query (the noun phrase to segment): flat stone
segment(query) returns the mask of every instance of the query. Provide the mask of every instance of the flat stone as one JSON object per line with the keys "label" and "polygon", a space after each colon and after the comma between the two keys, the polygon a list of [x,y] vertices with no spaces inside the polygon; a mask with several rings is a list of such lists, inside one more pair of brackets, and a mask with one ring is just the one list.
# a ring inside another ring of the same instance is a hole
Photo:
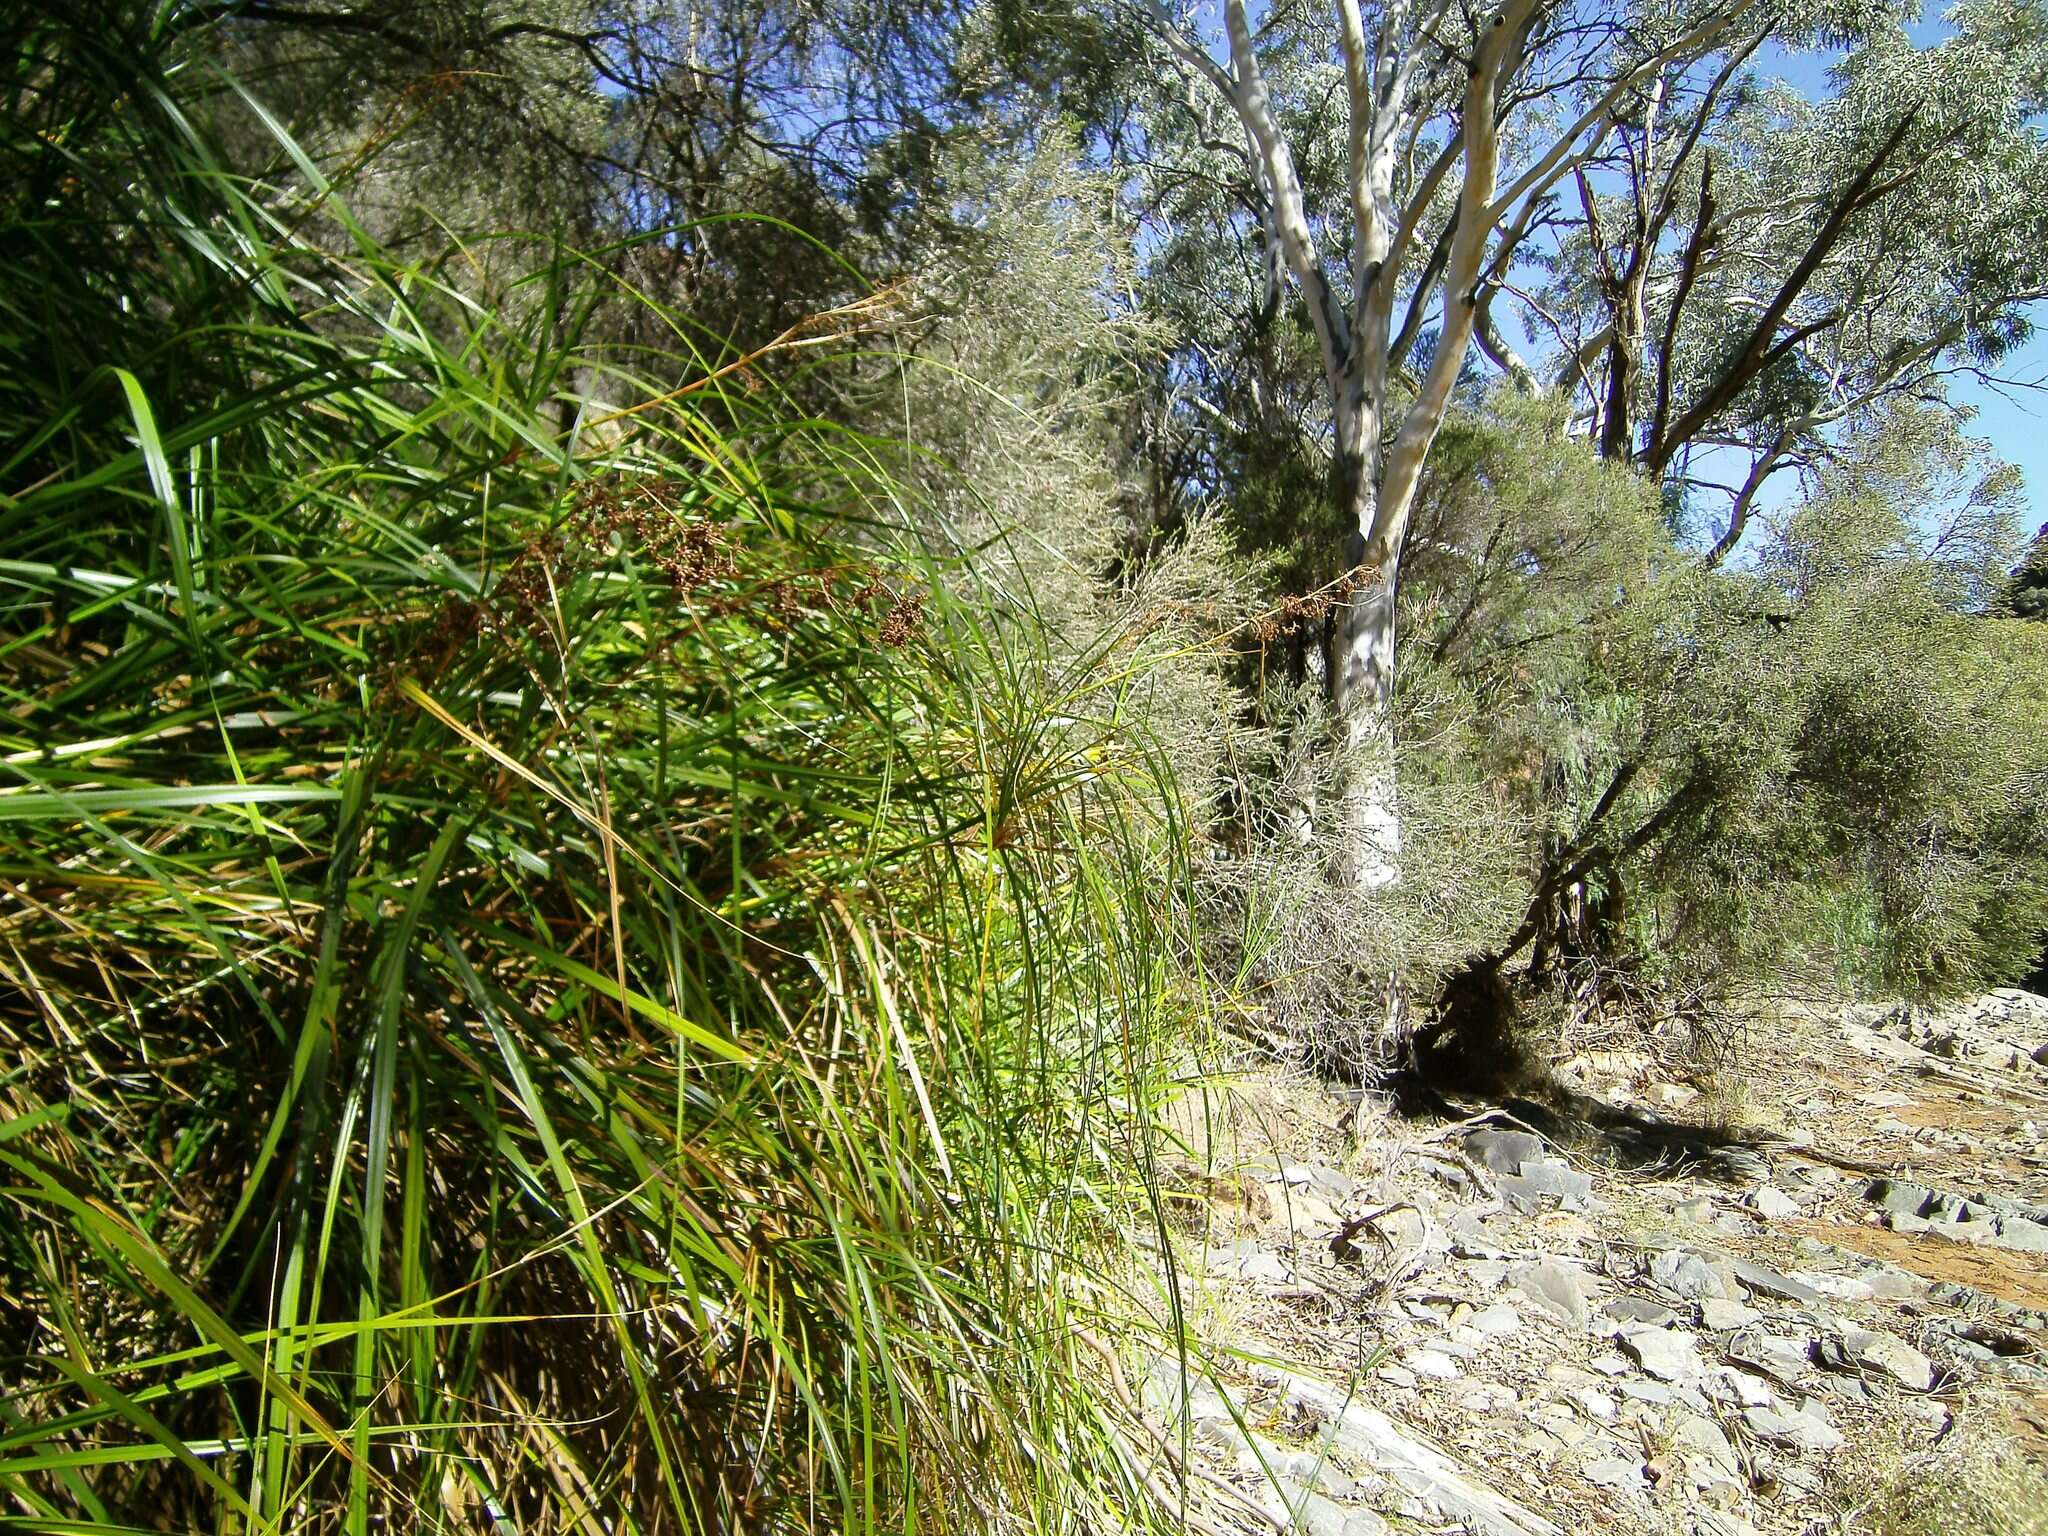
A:
{"label": "flat stone", "polygon": [[1754,1293],[1811,1306],[1823,1299],[1820,1294],[1807,1285],[1760,1265],[1738,1260],[1732,1265],[1736,1277],[1741,1284]]}
{"label": "flat stone", "polygon": [[1635,1323],[1663,1327],[1677,1322],[1679,1314],[1668,1306],[1633,1297],[1619,1297],[1600,1308],[1602,1316],[1624,1323]]}
{"label": "flat stone", "polygon": [[1642,1462],[1616,1457],[1603,1457],[1590,1462],[1582,1468],[1583,1475],[1596,1485],[1620,1491],[1642,1491],[1646,1486],[1646,1468]]}
{"label": "flat stone", "polygon": [[1745,1371],[1726,1366],[1717,1366],[1704,1371],[1699,1384],[1701,1392],[1714,1402],[1740,1407],[1762,1406],[1775,1407],[1779,1403],[1776,1394],[1757,1377]]}
{"label": "flat stone", "polygon": [[1616,1391],[1636,1401],[1661,1406],[1671,1404],[1675,1399],[1671,1388],[1661,1383],[1637,1377],[1622,1378],[1616,1382]]}
{"label": "flat stone", "polygon": [[1728,1359],[1733,1363],[1786,1384],[1796,1381],[1807,1372],[1810,1366],[1809,1343],[1795,1337],[1743,1331],[1731,1339],[1725,1351]]}
{"label": "flat stone", "polygon": [[1878,1178],[1865,1189],[1865,1198],[1876,1204],[1886,1213],[1921,1218],[1935,1199],[1935,1192],[1925,1186],[1888,1178]]}
{"label": "flat stone", "polygon": [[1744,1410],[1743,1421],[1750,1431],[1765,1442],[1803,1453],[1829,1452],[1840,1448],[1844,1441],[1840,1433],[1819,1419],[1803,1413],[1787,1413],[1763,1407],[1755,1407]]}
{"label": "flat stone", "polygon": [[1933,1224],[1920,1217],[1903,1213],[1891,1213],[1885,1217],[1885,1224],[1890,1230],[1905,1235],[1920,1235],[1930,1231]]}
{"label": "flat stone", "polygon": [[1518,1289],[1538,1307],[1552,1316],[1573,1326],[1583,1328],[1589,1321],[1591,1308],[1584,1277],[1579,1271],[1556,1260],[1545,1260],[1525,1271],[1517,1281]]}
{"label": "flat stone", "polygon": [[1862,1278],[1869,1284],[1875,1297],[1890,1300],[1904,1300],[1916,1298],[1926,1293],[1928,1283],[1919,1276],[1890,1265],[1884,1265],[1865,1272]]}
{"label": "flat stone", "polygon": [[1462,1373],[1458,1363],[1447,1353],[1440,1349],[1425,1349],[1415,1350],[1403,1357],[1403,1362],[1416,1376],[1439,1380],[1456,1380]]}
{"label": "flat stone", "polygon": [[1675,1330],[1656,1327],[1635,1327],[1623,1333],[1619,1341],[1624,1352],[1632,1356],[1647,1374],[1664,1382],[1676,1382],[1690,1379],[1698,1374],[1700,1365],[1692,1335]]}
{"label": "flat stone", "polygon": [[2021,1252],[2048,1254],[2048,1226],[2022,1217],[2012,1216],[1997,1217],[1995,1236],[1992,1240],[1995,1246]]}
{"label": "flat stone", "polygon": [[1544,1158],[1545,1150],[1542,1139],[1528,1132],[1490,1126],[1476,1129],[1464,1138],[1464,1149],[1468,1156],[1494,1172],[1502,1174],[1519,1174],[1524,1162]]}
{"label": "flat stone", "polygon": [[1684,1249],[1671,1249],[1658,1254],[1652,1259],[1649,1269],[1650,1280],[1669,1293],[1687,1300],[1727,1297],[1727,1289],[1721,1277],[1702,1256]]}
{"label": "flat stone", "polygon": [[1931,1389],[1935,1378],[1935,1369],[1925,1355],[1891,1334],[1858,1330],[1843,1335],[1838,1345],[1856,1366],[1867,1371],[1880,1372],[1912,1391],[1921,1392]]}
{"label": "flat stone", "polygon": [[1626,1374],[1629,1369],[1628,1361],[1621,1355],[1614,1353],[1608,1353],[1596,1357],[1588,1362],[1590,1369],[1604,1376],[1611,1377],[1618,1377]]}
{"label": "flat stone", "polygon": [[1678,1202],[1674,1207],[1673,1214],[1677,1219],[1694,1224],[1703,1224],[1711,1220],[1714,1213],[1713,1201],[1704,1197],[1695,1197]]}
{"label": "flat stone", "polygon": [[1489,1338],[1506,1337],[1520,1331],[1524,1323],[1519,1312],[1513,1305],[1504,1302],[1493,1304],[1474,1314],[1468,1324],[1476,1333]]}
{"label": "flat stone", "polygon": [[1821,1295],[1837,1301],[1860,1303],[1874,1298],[1874,1287],[1860,1278],[1819,1271],[1799,1270],[1791,1278],[1809,1287]]}
{"label": "flat stone", "polygon": [[1711,1331],[1726,1331],[1749,1326],[1760,1319],[1761,1313],[1737,1301],[1708,1298],[1701,1302],[1701,1325]]}
{"label": "flat stone", "polygon": [[1698,1415],[1682,1413],[1678,1417],[1671,1436],[1673,1445],[1698,1452],[1726,1471],[1736,1471],[1740,1464],[1737,1454],[1724,1432],[1713,1422]]}
{"label": "flat stone", "polygon": [[1744,1201],[1745,1205],[1766,1219],[1779,1220],[1797,1216],[1801,1209],[1797,1201],[1784,1192],[1770,1185],[1764,1185],[1751,1192]]}

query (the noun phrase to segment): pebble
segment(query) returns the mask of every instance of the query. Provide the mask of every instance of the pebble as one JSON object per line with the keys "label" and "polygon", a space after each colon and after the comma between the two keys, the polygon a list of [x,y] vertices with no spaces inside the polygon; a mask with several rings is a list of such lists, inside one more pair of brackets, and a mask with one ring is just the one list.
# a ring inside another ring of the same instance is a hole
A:
{"label": "pebble", "polygon": [[1619,1406],[1613,1397],[1593,1389],[1580,1389],[1572,1394],[1573,1399],[1588,1417],[1599,1422],[1606,1423],[1613,1421],[1619,1412]]}
{"label": "pebble", "polygon": [[1462,1373],[1458,1364],[1449,1354],[1437,1349],[1420,1349],[1403,1356],[1403,1362],[1414,1376],[1446,1381],[1457,1379]]}

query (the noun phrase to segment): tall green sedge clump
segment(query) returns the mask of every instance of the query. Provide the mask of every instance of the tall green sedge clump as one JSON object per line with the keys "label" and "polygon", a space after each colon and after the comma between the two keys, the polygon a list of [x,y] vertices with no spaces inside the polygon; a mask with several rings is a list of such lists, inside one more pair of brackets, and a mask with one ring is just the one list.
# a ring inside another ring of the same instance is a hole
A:
{"label": "tall green sedge clump", "polygon": [[1079,1338],[1115,1301],[1076,1261],[1145,1201],[1136,1167],[1176,935],[1172,790],[1120,723],[1044,703],[1105,697],[1054,664],[1023,624],[986,624],[878,514],[890,502],[860,439],[774,415],[772,394],[720,358],[608,391],[645,406],[565,437],[555,414],[589,295],[556,257],[509,303],[463,288],[469,264],[396,266],[365,238],[335,259],[301,233],[349,229],[345,207],[301,156],[289,180],[231,172],[201,127],[210,100],[256,110],[180,44],[176,8],[85,29],[51,14],[14,32],[5,60],[0,505],[0,1525],[24,1529],[660,1531],[1058,1529],[1128,1520],[1145,1497]]}

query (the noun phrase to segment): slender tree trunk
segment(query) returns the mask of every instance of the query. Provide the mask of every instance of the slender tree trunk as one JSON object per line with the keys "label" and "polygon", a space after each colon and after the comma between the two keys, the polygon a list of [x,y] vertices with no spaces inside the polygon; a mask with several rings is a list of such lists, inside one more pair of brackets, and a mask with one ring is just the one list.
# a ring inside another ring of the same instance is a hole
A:
{"label": "slender tree trunk", "polygon": [[1335,706],[1342,726],[1346,757],[1340,808],[1340,877],[1348,884],[1367,890],[1388,889],[1400,880],[1401,834],[1392,714],[1396,659],[1396,571],[1382,568],[1352,595],[1340,615],[1333,672]]}

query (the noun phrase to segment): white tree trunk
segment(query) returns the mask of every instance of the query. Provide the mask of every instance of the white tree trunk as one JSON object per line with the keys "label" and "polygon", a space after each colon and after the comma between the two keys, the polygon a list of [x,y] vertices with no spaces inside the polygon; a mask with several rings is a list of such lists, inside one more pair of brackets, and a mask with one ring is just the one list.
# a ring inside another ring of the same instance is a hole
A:
{"label": "white tree trunk", "polygon": [[1337,682],[1335,702],[1342,725],[1345,750],[1340,807],[1339,873],[1346,883],[1365,890],[1385,890],[1400,881],[1401,833],[1392,710],[1395,676],[1396,572],[1383,569],[1351,598],[1339,622],[1334,663]]}

